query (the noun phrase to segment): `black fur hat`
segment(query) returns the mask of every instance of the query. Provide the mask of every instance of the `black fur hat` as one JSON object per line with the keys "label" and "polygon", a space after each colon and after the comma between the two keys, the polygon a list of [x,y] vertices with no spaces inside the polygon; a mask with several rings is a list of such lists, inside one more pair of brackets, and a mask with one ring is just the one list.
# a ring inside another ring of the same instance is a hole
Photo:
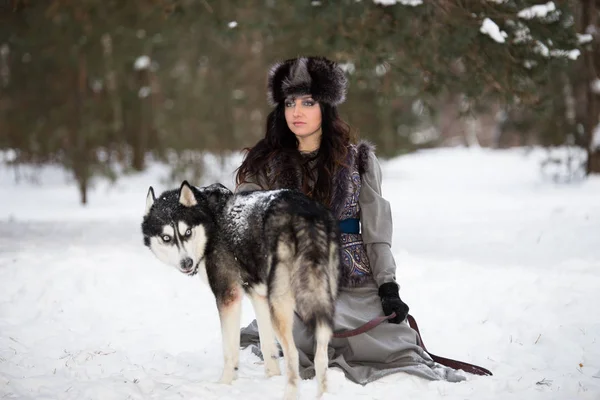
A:
{"label": "black fur hat", "polygon": [[345,101],[348,82],[343,70],[334,62],[323,57],[299,57],[272,65],[268,75],[268,101],[273,107],[291,95],[311,95],[314,100],[335,106],[339,105]]}

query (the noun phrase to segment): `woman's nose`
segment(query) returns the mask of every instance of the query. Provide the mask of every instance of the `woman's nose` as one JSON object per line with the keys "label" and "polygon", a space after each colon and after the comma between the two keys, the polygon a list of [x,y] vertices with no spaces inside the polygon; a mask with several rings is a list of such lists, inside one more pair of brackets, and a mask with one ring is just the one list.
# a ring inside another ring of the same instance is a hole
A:
{"label": "woman's nose", "polygon": [[295,116],[299,116],[301,113],[301,106],[299,105],[295,105],[293,111],[293,115]]}

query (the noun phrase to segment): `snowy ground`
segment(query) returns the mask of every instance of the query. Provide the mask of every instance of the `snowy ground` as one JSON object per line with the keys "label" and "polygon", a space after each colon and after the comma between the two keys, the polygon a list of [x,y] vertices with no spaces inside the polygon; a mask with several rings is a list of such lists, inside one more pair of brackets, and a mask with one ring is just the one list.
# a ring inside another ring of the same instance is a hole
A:
{"label": "snowy ground", "polygon": [[[428,382],[401,373],[363,387],[348,382],[340,371],[331,368],[329,399],[588,399],[600,399],[600,199],[600,179],[559,186],[543,179],[539,171],[540,151],[525,156],[525,150],[497,151],[455,149],[428,151],[384,162],[384,195],[392,202],[395,233],[393,246],[402,296],[419,322],[426,345],[434,353],[484,366],[494,372],[494,377],[471,376],[463,383]],[[222,366],[218,317],[208,287],[159,263],[143,245],[139,227],[149,184],[162,191],[166,168],[156,165],[145,174],[121,179],[114,187],[100,182],[91,194],[89,207],[79,207],[77,194],[60,170],[45,168],[38,173],[43,185],[14,184],[14,172],[0,167],[0,399],[280,399],[284,385],[284,377],[265,378],[259,360],[247,351],[242,352],[239,379],[230,386],[216,384]],[[300,390],[302,400],[315,397],[315,381],[303,381]],[[245,302],[244,324],[252,320],[252,310]],[[231,168],[222,182],[231,184]]]}

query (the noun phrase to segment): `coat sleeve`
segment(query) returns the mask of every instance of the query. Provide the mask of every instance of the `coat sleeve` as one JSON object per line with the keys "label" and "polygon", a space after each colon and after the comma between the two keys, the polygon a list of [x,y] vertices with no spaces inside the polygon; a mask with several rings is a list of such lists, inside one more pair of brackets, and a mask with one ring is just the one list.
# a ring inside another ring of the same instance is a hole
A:
{"label": "coat sleeve", "polygon": [[264,190],[261,186],[256,183],[252,182],[244,182],[238,185],[237,185],[235,189],[235,193],[239,193],[249,191],[260,190]]}
{"label": "coat sleeve", "polygon": [[244,182],[236,186],[234,192],[237,193],[249,191],[262,190],[268,190],[267,184],[264,179],[260,179],[256,177],[250,177]]}
{"label": "coat sleeve", "polygon": [[384,283],[396,281],[396,265],[392,254],[391,247],[393,228],[390,203],[382,197],[381,185],[382,175],[381,168],[378,160],[374,154],[370,151],[367,169],[362,175],[362,185],[359,197],[361,228],[362,237],[364,242],[375,282],[379,286]]}

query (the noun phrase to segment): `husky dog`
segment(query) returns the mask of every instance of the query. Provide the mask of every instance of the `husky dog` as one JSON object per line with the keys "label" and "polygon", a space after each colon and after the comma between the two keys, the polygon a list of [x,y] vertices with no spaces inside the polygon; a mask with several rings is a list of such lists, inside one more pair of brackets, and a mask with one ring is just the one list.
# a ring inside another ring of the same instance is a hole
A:
{"label": "husky dog", "polygon": [[179,189],[166,191],[157,198],[151,186],[148,192],[142,230],[145,245],[163,262],[173,266],[186,275],[199,275],[207,281],[215,297],[221,323],[224,357],[224,367],[221,383],[230,383],[235,377],[239,359],[241,301],[244,293],[248,295],[255,311],[267,376],[280,375],[274,333],[282,347],[287,368],[287,382],[284,399],[296,399],[299,374],[299,359],[292,333],[294,310],[313,332],[316,338],[315,367],[319,395],[326,391],[327,349],[333,330],[333,320],[340,275],[339,230],[337,222],[328,209],[299,192],[290,190],[259,191],[234,194],[220,183],[197,189],[185,180]]}

